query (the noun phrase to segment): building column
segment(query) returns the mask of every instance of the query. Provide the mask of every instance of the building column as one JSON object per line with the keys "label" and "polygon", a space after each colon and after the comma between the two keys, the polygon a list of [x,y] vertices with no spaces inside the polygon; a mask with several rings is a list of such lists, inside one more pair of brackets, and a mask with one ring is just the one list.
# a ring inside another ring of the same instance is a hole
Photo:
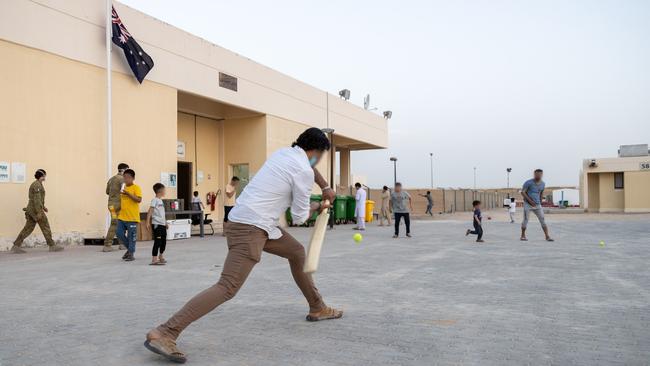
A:
{"label": "building column", "polygon": [[348,188],[350,185],[350,150],[346,148],[339,148],[340,158],[340,183],[339,183],[342,188]]}

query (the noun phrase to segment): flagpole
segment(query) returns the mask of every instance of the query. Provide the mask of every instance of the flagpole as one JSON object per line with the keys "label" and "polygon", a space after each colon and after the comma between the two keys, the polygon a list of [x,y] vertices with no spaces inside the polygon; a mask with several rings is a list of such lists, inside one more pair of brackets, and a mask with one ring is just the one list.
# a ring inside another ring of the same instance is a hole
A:
{"label": "flagpole", "polygon": [[[105,32],[106,62],[106,73],[107,89],[106,93],[107,99],[106,129],[107,135],[107,158],[106,162],[107,174],[107,179],[111,177],[112,169],[112,87],[111,64],[111,44],[112,22],[112,0],[106,0],[106,28]],[[106,222],[106,229],[108,230],[111,218],[109,213]]]}

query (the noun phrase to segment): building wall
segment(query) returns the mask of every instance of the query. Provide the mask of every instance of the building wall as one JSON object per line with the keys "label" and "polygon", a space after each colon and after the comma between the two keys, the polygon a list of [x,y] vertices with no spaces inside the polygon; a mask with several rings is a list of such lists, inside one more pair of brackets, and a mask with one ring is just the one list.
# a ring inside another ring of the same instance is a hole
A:
{"label": "building wall", "polygon": [[625,207],[625,197],[623,189],[614,189],[614,173],[600,173],[599,175],[599,212],[622,212]]}
{"label": "building wall", "polygon": [[[364,142],[369,146],[387,147],[387,122],[378,114],[341,100],[337,97],[172,26],[120,3],[114,0],[114,6],[130,32],[155,62],[155,66],[146,79],[177,89],[261,113],[279,116],[288,120],[297,121],[321,128],[326,127],[329,115],[330,127],[335,128],[339,134]],[[0,38],[96,66],[105,67],[106,60],[104,38],[105,26],[105,0],[36,0],[26,1],[14,0],[2,5],[3,20],[0,24]],[[126,75],[131,73],[120,48],[113,46],[112,59],[113,69]],[[218,86],[219,71],[238,77],[238,91],[234,92]]]}
{"label": "building wall", "polygon": [[[0,161],[26,162],[27,182],[23,184],[6,183],[0,185],[3,208],[0,212],[0,247],[4,247],[13,239],[24,223],[22,208],[26,205],[28,187],[37,168],[42,168],[49,172],[45,187],[47,193],[46,204],[50,211],[48,216],[56,238],[60,239],[78,232],[94,235],[103,234],[106,216],[106,139],[105,70],[48,53],[0,40],[1,67],[0,74],[0,106],[3,141],[0,145]],[[121,161],[128,162],[136,171],[136,182],[143,187],[144,203],[152,197],[150,186],[160,179],[160,171],[176,171],[175,147],[167,150],[164,146],[176,146],[176,90],[147,80],[141,86],[130,76],[115,72],[113,76],[113,168]]]}
{"label": "building wall", "polygon": [[597,212],[600,207],[600,179],[599,174],[595,173],[587,174],[587,199],[585,203],[585,208],[592,212]]}
{"label": "building wall", "polygon": [[646,171],[639,171],[635,172],[625,172],[624,178],[625,192],[625,212],[635,213],[636,212],[650,212],[650,172]]}
{"label": "building wall", "polygon": [[[224,185],[223,182],[225,175],[222,162],[223,154],[221,147],[222,139],[222,126],[223,122],[200,116],[196,116],[195,122],[195,115],[181,112],[178,112],[178,140],[185,142],[186,152],[184,158],[178,157],[178,161],[192,162],[193,171],[192,178],[193,190],[199,191],[199,196],[204,203],[206,202],[205,196],[209,192],[217,192],[220,188],[223,192]],[[215,212],[211,214],[213,219],[217,219],[221,218],[223,213],[219,204],[215,206]],[[197,182],[197,171],[203,171],[203,181]],[[209,206],[206,210],[210,211]]]}
{"label": "building wall", "polygon": [[266,160],[267,142],[267,124],[265,116],[256,116],[254,117],[235,119],[231,119],[224,121],[224,130],[225,168],[228,172],[224,178],[224,185],[232,174],[231,165],[249,163],[249,172],[251,179],[261,167]]}
{"label": "building wall", "polygon": [[[647,189],[650,184],[650,171],[642,169],[642,164],[650,163],[650,156],[635,157],[595,158],[596,166],[590,166],[592,159],[584,159],[582,169],[582,197],[585,201],[583,207],[592,212],[650,212],[650,193]],[[624,190],[614,190],[614,172],[624,172]]]}
{"label": "building wall", "polygon": [[[428,201],[423,195],[428,191],[431,191],[434,205],[432,211],[436,216],[441,212],[446,213],[468,211],[473,211],[472,200],[481,200],[483,210],[503,209],[503,201],[507,194],[491,191],[461,189],[448,189],[406,188],[405,190],[411,195],[413,206],[413,216],[426,216],[425,212]],[[374,201],[374,213],[380,212],[381,204],[381,188],[370,189],[368,200]],[[346,195],[354,195],[356,191],[354,189],[350,192],[349,188],[343,187],[339,187],[338,194]],[[521,198],[516,201],[521,203]]]}

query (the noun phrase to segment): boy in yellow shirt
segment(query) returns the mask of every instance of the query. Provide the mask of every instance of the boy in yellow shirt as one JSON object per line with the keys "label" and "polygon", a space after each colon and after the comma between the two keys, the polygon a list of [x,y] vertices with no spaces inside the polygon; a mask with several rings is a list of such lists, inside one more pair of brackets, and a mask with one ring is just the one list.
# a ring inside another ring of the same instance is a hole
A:
{"label": "boy in yellow shirt", "polygon": [[136,243],[137,225],[140,221],[140,217],[139,204],[142,200],[142,194],[141,189],[138,185],[134,184],[135,174],[133,169],[128,169],[123,172],[124,184],[120,193],[121,209],[118,216],[117,231],[117,236],[127,247],[127,251],[122,258],[124,261],[133,261]]}

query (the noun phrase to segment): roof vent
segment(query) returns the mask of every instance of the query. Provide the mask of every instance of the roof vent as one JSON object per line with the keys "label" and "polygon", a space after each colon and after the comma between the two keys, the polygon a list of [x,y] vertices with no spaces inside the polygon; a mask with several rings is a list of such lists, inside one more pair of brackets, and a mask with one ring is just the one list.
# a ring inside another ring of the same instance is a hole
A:
{"label": "roof vent", "polygon": [[618,151],[619,157],[635,157],[646,156],[650,155],[650,152],[648,148],[648,144],[637,144],[633,145],[621,145]]}

